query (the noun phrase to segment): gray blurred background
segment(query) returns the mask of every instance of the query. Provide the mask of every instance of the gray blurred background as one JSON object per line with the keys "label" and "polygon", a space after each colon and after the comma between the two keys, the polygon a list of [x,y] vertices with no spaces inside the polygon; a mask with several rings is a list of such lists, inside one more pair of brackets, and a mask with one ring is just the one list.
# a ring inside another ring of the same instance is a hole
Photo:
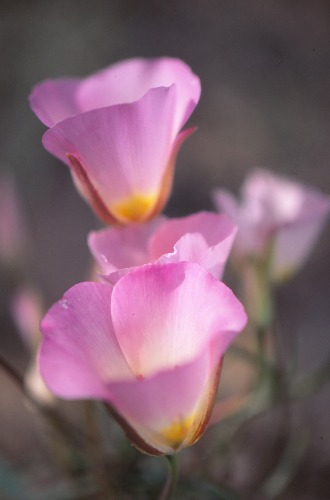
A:
{"label": "gray blurred background", "polygon": [[[34,249],[29,259],[29,274],[44,292],[47,306],[58,299],[68,287],[85,278],[89,263],[85,234],[100,225],[76,193],[67,168],[41,148],[41,136],[45,129],[29,109],[27,99],[32,85],[46,78],[64,76],[83,76],[121,59],[137,56],[154,57],[165,55],[181,58],[189,64],[202,80],[202,98],[190,121],[200,128],[183,146],[178,159],[173,194],[165,212],[171,215],[182,215],[205,208],[211,209],[210,191],[213,186],[222,186],[237,191],[250,167],[262,166],[330,192],[330,2],[326,0],[202,0],[135,1],[131,0],[56,0],[0,0],[0,124],[0,165],[16,174]],[[330,233],[328,225],[307,266],[289,283],[279,291],[281,338],[284,348],[295,338],[299,347],[299,366],[302,373],[317,366],[329,355],[330,293]],[[330,498],[329,387],[293,409],[297,425],[311,425],[311,441],[306,458],[294,484],[284,498]],[[8,407],[0,400],[0,449],[12,427],[19,433],[15,451],[30,441],[15,423],[15,411],[8,414]],[[4,334],[4,351],[17,360],[19,366],[24,367],[23,349],[17,337],[8,340],[10,333]],[[264,435],[254,437],[262,448],[267,440],[267,428]],[[0,373],[0,384],[5,384],[4,375]]]}

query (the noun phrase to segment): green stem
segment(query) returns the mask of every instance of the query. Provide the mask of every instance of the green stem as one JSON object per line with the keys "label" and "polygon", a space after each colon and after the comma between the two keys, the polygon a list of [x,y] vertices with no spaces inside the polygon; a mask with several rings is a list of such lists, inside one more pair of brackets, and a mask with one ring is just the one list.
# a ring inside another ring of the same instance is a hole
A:
{"label": "green stem", "polygon": [[170,500],[173,496],[176,487],[178,476],[178,469],[177,454],[167,455],[164,457],[167,459],[168,469],[168,474],[166,482],[159,498],[159,500]]}

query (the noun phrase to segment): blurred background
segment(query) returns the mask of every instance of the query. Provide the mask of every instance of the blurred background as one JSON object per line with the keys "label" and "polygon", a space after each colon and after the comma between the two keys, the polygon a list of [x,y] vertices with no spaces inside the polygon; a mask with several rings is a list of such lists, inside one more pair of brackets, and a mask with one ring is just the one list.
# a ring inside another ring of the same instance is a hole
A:
{"label": "blurred background", "polygon": [[[84,76],[116,61],[135,56],[156,57],[165,55],[182,58],[202,80],[202,98],[190,121],[200,129],[185,143],[179,155],[173,192],[165,212],[171,215],[182,215],[202,209],[211,209],[210,191],[214,186],[225,187],[237,192],[244,177],[252,167],[262,166],[330,193],[330,3],[326,0],[250,0],[169,0],[165,1],[103,0],[59,0],[55,2],[38,0],[0,0],[0,124],[0,169],[15,176],[30,240],[25,262],[28,275],[42,290],[46,307],[59,298],[69,286],[86,278],[90,260],[86,242],[86,232],[99,227],[99,223],[75,191],[67,168],[41,148],[41,137],[45,128],[29,109],[27,98],[33,85],[46,78],[65,76]],[[297,344],[299,372],[305,373],[319,365],[329,355],[330,295],[330,231],[328,225],[306,267],[292,280],[278,291],[280,333],[284,352],[293,341]],[[290,487],[278,498],[287,499],[330,499],[330,391],[328,385],[310,399],[292,405],[292,417],[296,425],[308,429],[310,439],[307,451]],[[40,430],[21,401],[21,395],[0,370],[1,397],[0,404],[0,451],[24,468],[36,451]],[[271,456],[273,452],[272,424],[265,418],[246,431],[240,444],[239,460],[229,466],[224,478],[253,499],[253,469],[258,468],[263,456]],[[29,359],[8,315],[8,289],[5,277],[1,284],[1,352],[23,372]],[[207,453],[205,443],[199,452]]]}

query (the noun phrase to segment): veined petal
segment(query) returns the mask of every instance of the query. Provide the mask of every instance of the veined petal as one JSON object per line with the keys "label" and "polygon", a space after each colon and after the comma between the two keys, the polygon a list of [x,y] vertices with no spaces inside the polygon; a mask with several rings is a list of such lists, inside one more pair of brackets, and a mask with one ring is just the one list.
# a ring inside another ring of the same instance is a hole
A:
{"label": "veined petal", "polygon": [[200,212],[191,216],[174,219],[170,219],[160,226],[155,232],[149,242],[149,250],[152,260],[160,262],[160,263],[186,261],[199,263],[203,267],[213,274],[218,279],[222,276],[225,264],[228,258],[237,230],[236,225],[225,216],[209,212]]}
{"label": "veined petal", "polygon": [[48,127],[52,127],[57,123],[71,116],[73,116],[81,112],[79,105],[76,98],[76,94],[80,83],[80,79],[66,78],[68,79],[47,80],[35,86],[32,91],[29,97],[30,106],[39,119]]}
{"label": "veined petal", "polygon": [[217,189],[213,191],[213,200],[217,209],[222,213],[225,213],[231,220],[237,224],[238,230],[235,240],[234,251],[237,255],[262,253],[269,237],[269,230],[267,230],[267,222],[263,220],[263,215],[262,210],[259,205],[255,202],[240,206],[238,200],[229,192],[223,189]]}
{"label": "veined petal", "polygon": [[237,221],[239,217],[239,204],[235,197],[228,191],[224,189],[214,189],[212,193],[212,198],[216,207],[220,211],[218,212],[223,212],[227,214],[231,219]]}
{"label": "veined petal", "polygon": [[315,242],[319,236],[326,220],[325,216],[316,220],[314,220],[298,223],[291,226],[285,227],[279,230],[274,242],[273,257],[271,265],[271,271],[272,275],[276,281],[284,281],[296,272],[304,264],[308,257]]}
{"label": "veined petal", "polygon": [[91,111],[62,121],[45,133],[43,140],[45,148],[68,164],[68,154],[76,158],[82,166],[93,186],[111,214],[117,219],[122,222],[146,220],[154,210],[158,202],[162,183],[172,152],[172,143],[175,137],[173,124],[176,89],[174,85],[169,88],[159,88],[150,90],[140,101]]}
{"label": "veined petal", "polygon": [[141,99],[150,89],[160,87],[169,87],[174,84],[178,85],[174,123],[178,131],[188,119],[198,102],[201,91],[200,80],[183,61],[173,58],[160,58],[150,59],[136,58],[122,61],[114,64],[86,78],[81,79],[67,78],[44,81],[34,87],[30,96],[31,108],[42,122],[50,127],[63,120],[80,113],[117,104],[130,103]]}
{"label": "veined petal", "polygon": [[215,277],[219,279],[222,275],[236,232],[236,226],[226,216],[205,212],[200,212],[190,216],[173,219],[167,219],[160,217],[149,223],[125,227],[114,227],[90,233],[88,240],[91,252],[99,264],[106,280],[113,284],[133,267],[144,264],[155,262],[162,264],[184,261],[198,263],[207,270]]}
{"label": "veined petal", "polygon": [[82,283],[73,287],[65,294],[63,298],[48,311],[41,324],[41,329],[44,337],[39,356],[41,373],[48,387],[56,394],[64,398],[108,398],[108,391],[107,386],[108,380],[120,379],[131,377],[131,372],[122,353],[113,329],[110,309],[112,286],[98,283]]}
{"label": "veined petal", "polygon": [[173,58],[162,58],[148,59],[136,58],[119,62],[83,80],[77,94],[77,99],[83,112],[94,109],[122,103],[130,103],[141,99],[150,89],[160,87],[169,87],[175,84],[177,88],[174,126],[177,131],[181,129],[191,114],[199,100],[201,91],[200,80],[183,61]]}
{"label": "veined petal", "polygon": [[159,195],[157,201],[149,218],[153,217],[162,211],[171,192],[173,180],[175,165],[177,156],[183,142],[192,134],[196,131],[197,127],[192,127],[179,133],[176,138],[173,144],[169,159],[165,168],[160,187]]}
{"label": "veined petal", "polygon": [[91,232],[88,237],[88,244],[92,254],[100,266],[103,273],[108,274],[123,268],[130,268],[149,263],[150,259],[148,252],[148,240],[157,227],[165,221],[165,217],[159,217],[149,222],[144,224],[122,227],[111,227],[103,230]]}
{"label": "veined petal", "polygon": [[204,350],[191,362],[159,373],[150,378],[141,378],[128,382],[120,382],[111,384],[111,392],[113,399],[113,403],[124,419],[137,433],[140,440],[133,439],[133,443],[143,451],[154,454],[147,449],[146,445],[166,454],[172,453],[183,447],[193,444],[203,433],[208,422],[216,393],[220,372],[219,365],[212,366],[208,352],[209,346],[205,346]]}
{"label": "veined petal", "polygon": [[101,220],[107,224],[114,224],[117,222],[115,217],[111,214],[94,185],[92,181],[85,170],[76,157],[70,154],[66,155],[70,165],[72,178],[77,190],[80,194],[90,205],[94,211],[94,212]]}

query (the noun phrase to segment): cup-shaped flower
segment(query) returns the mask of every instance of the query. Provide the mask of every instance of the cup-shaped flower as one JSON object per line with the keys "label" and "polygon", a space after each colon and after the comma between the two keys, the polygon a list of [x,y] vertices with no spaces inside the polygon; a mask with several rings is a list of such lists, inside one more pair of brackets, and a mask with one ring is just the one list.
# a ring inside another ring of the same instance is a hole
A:
{"label": "cup-shaped flower", "polygon": [[63,299],[51,308],[41,323],[43,339],[39,357],[41,373],[48,387],[60,397],[69,399],[86,398],[100,399],[108,404],[134,444],[143,451],[150,454],[169,454],[194,443],[203,433],[210,417],[219,377],[221,361],[226,349],[246,324],[246,315],[242,306],[230,290],[196,263],[181,262],[172,264],[141,266],[124,275],[113,287],[109,284],[88,282],[76,285],[65,294]]}
{"label": "cup-shaped flower", "polygon": [[219,189],[214,192],[214,200],[219,210],[224,212],[238,224],[238,231],[233,250],[234,256],[238,259],[246,257],[251,257],[259,259],[270,258],[270,276],[273,281],[281,281],[290,276],[302,266],[308,257],[318,237],[325,222],[330,209],[330,197],[314,189],[261,169],[257,169],[248,176],[243,185],[241,201],[237,201],[229,192]]}
{"label": "cup-shaped flower", "polygon": [[108,280],[113,281],[133,267],[149,263],[166,263],[183,261],[196,262],[210,272],[216,278],[221,279],[236,233],[236,225],[224,215],[208,212],[200,212],[185,217],[169,219],[160,216],[147,224],[122,227],[113,227],[90,233],[88,240],[91,251],[103,273],[109,275]]}
{"label": "cup-shaped flower", "polygon": [[182,142],[193,130],[180,131],[197,105],[200,95],[200,82],[187,65],[180,60],[168,58],[153,59],[132,59],[115,64],[85,79],[62,79],[45,81],[34,88],[30,97],[31,107],[42,122],[50,128],[42,137],[45,148],[69,166],[75,183],[80,193],[92,207],[97,215],[107,223],[118,222],[122,224],[149,220],[161,211],[170,193],[176,156]]}

